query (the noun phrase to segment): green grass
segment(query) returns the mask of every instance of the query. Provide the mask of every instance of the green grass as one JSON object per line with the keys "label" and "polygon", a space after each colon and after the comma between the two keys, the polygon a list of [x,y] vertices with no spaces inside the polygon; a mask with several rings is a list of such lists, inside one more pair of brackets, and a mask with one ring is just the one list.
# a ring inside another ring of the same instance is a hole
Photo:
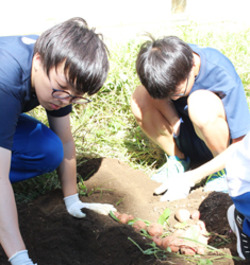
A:
{"label": "green grass", "polygon": [[[105,157],[116,158],[131,165],[133,167],[149,173],[162,163],[164,159],[164,153],[147,139],[135,121],[130,109],[130,98],[135,88],[139,83],[135,68],[135,61],[140,45],[145,39],[139,38],[137,40],[133,40],[126,43],[110,47],[110,62],[111,66],[108,78],[100,92],[92,97],[93,102],[89,103],[85,109],[81,106],[76,106],[71,116],[73,134],[75,139],[77,152],[78,157]],[[220,50],[233,62],[246,90],[250,85],[250,29],[236,32],[231,32],[227,30],[215,30],[214,25],[205,27],[192,23],[190,25],[178,26],[175,30],[175,34],[187,42],[197,44],[201,46],[210,46]],[[40,178],[31,182],[30,188],[37,189],[48,190],[59,185],[52,172],[52,184],[48,185],[47,179],[50,175],[43,182]],[[45,111],[39,107],[32,111],[31,114],[45,123],[47,123]],[[22,189],[23,184],[17,184],[15,189]],[[246,92],[249,100],[250,92]]]}

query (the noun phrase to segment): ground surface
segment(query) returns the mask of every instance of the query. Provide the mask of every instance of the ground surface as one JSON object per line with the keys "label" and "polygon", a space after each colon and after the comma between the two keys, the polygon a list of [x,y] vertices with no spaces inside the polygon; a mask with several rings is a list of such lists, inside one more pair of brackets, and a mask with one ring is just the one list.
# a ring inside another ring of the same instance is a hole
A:
{"label": "ground surface", "polygon": [[[208,231],[215,233],[208,244],[216,246],[222,242],[220,249],[221,253],[215,252],[196,258],[168,253],[165,261],[158,260],[152,255],[145,255],[128,238],[132,238],[143,250],[147,249],[152,241],[135,232],[130,225],[124,225],[120,224],[110,217],[97,214],[86,210],[87,217],[81,220],[75,219],[67,214],[63,203],[61,191],[57,190],[49,193],[26,205],[18,208],[21,231],[32,259],[40,265],[141,265],[176,264],[181,265],[190,264],[235,264],[239,265],[248,263],[225,257],[221,258],[223,254],[236,255],[234,236],[230,231],[226,217],[226,211],[231,202],[228,195],[220,193],[203,193],[201,189],[197,189],[189,195],[188,199],[171,202],[160,202],[158,196],[153,196],[152,192],[159,185],[150,180],[143,172],[135,170],[117,160],[111,159],[92,159],[78,167],[78,172],[83,176],[91,176],[85,183],[90,196],[82,197],[82,200],[90,202],[102,202],[114,204],[120,212],[132,214],[133,216],[153,222],[157,221],[165,208],[169,208],[172,214],[169,220],[169,226],[172,230],[175,224],[174,213],[178,208],[186,208],[190,210],[199,209],[201,213],[201,218],[206,224]],[[0,265],[8,264],[2,249],[0,249]],[[227,244],[222,238],[230,240]],[[209,263],[207,259],[211,259],[214,263]]]}

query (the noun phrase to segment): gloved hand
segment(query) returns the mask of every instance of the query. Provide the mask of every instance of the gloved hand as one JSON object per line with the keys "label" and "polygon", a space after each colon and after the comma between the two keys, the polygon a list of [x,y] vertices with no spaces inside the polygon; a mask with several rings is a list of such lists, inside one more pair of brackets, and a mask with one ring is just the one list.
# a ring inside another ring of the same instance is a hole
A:
{"label": "gloved hand", "polygon": [[179,174],[174,177],[170,179],[167,179],[162,185],[155,189],[154,194],[157,195],[163,194],[161,198],[160,197],[160,201],[172,201],[185,198],[187,197],[190,191],[191,187],[193,187],[195,184],[189,180],[186,176],[184,177],[183,177]]}
{"label": "gloved hand", "polygon": [[10,257],[8,261],[13,265],[36,265],[38,264],[34,264],[30,258],[29,257],[28,252],[27,250],[23,250],[21,251],[20,251],[16,253],[12,256]]}
{"label": "gloved hand", "polygon": [[65,197],[64,199],[67,211],[68,211],[68,213],[75,217],[80,218],[82,218],[86,216],[86,214],[81,211],[84,208],[92,210],[100,214],[107,215],[108,215],[110,211],[114,212],[117,211],[114,206],[110,204],[94,203],[83,203],[79,198],[79,197],[78,193],[73,195]]}

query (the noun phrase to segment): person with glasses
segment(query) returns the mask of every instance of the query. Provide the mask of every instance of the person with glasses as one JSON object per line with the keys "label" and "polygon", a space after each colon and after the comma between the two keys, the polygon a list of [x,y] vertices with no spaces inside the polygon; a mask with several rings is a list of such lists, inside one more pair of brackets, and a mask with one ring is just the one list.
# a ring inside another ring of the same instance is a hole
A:
{"label": "person with glasses", "polygon": [[[31,35],[27,36],[12,36],[0,37],[0,170],[0,234],[1,244],[9,260],[12,265],[30,265],[34,264],[30,258],[23,239],[19,229],[17,212],[14,195],[11,183],[28,179],[57,169],[60,178],[66,209],[71,215],[77,218],[85,218],[84,208],[93,210],[102,214],[107,214],[111,211],[116,211],[112,204],[84,203],[79,199],[76,183],[76,158],[74,142],[70,128],[70,113],[72,109],[72,104],[86,104],[90,102],[84,94],[92,95],[99,91],[107,77],[109,67],[108,56],[108,51],[100,36],[88,27],[86,21],[81,18],[72,18],[49,29],[40,36]],[[39,105],[46,111],[50,128],[25,113]]]}
{"label": "person with glasses", "polygon": [[[164,201],[185,198],[189,193],[191,187],[195,185],[190,177],[180,178],[183,172],[187,171],[191,167],[201,165],[217,156],[231,144],[241,140],[250,129],[250,118],[248,106],[242,82],[230,60],[216,49],[208,47],[200,47],[194,44],[189,44],[174,35],[155,40],[152,36],[150,40],[145,42],[141,47],[137,57],[136,69],[142,85],[138,86],[132,95],[131,108],[137,122],[147,136],[166,153],[167,162],[150,178],[162,184],[153,192],[157,195],[162,195],[161,200]],[[204,191],[214,191],[229,192],[226,180],[226,170],[222,169],[208,177],[204,187]]]}

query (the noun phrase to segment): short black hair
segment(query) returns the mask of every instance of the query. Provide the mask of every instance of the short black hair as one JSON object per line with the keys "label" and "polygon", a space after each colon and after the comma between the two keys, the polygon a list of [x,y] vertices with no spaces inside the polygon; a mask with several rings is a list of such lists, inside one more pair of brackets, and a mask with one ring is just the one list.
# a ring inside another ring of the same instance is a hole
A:
{"label": "short black hair", "polygon": [[151,40],[147,41],[141,46],[136,62],[136,70],[141,82],[145,87],[149,93],[151,97],[161,99],[166,98],[175,92],[177,86],[187,78],[192,68],[193,64],[193,52],[189,45],[177,37],[175,36],[170,36],[155,40],[152,36],[150,36]]}
{"label": "short black hair", "polygon": [[43,33],[38,39],[35,45],[34,54],[39,53],[43,62],[44,68],[48,75],[51,68],[56,67],[61,63],[65,61],[64,73],[70,85],[80,93],[87,93],[88,95],[92,95],[100,90],[106,80],[109,68],[108,55],[108,50],[102,39],[101,35],[95,33],[94,29],[89,29],[86,21],[80,17],[76,17],[54,26]]}

